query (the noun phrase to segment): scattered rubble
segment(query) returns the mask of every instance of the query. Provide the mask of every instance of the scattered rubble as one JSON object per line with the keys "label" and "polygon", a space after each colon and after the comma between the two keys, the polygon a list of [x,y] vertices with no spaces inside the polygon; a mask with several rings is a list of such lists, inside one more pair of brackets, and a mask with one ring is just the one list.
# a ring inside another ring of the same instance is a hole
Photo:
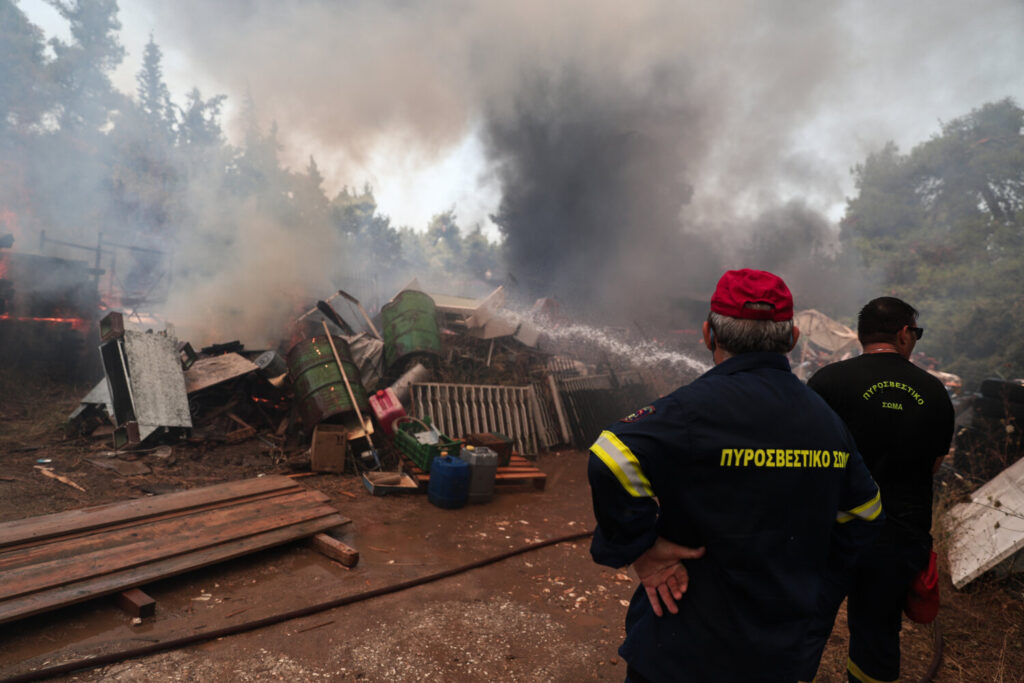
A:
{"label": "scattered rubble", "polygon": [[[237,341],[209,345],[199,351],[167,331],[135,330],[119,312],[109,313],[100,323],[101,353],[105,375],[69,417],[74,433],[112,439],[114,452],[139,451],[161,444],[236,443],[256,439],[271,462],[313,471],[382,470],[415,475],[416,462],[392,441],[391,422],[400,415],[434,423],[450,447],[461,446],[467,434],[484,435],[521,455],[533,455],[561,443],[582,443],[595,423],[614,420],[656,392],[626,361],[617,369],[604,352],[597,362],[559,356],[557,343],[541,350],[541,328],[530,316],[508,313],[503,286],[478,299],[423,292],[415,279],[372,317],[356,298],[340,289],[296,317],[292,329],[280,331],[285,342],[279,348],[250,350]],[[122,458],[93,457],[90,462],[128,476],[143,474],[144,464],[130,466]],[[549,299],[537,303],[534,315],[557,314],[557,303]],[[348,321],[334,304],[346,301],[354,318]],[[323,440],[329,432],[339,438],[332,450]],[[370,480],[367,485],[380,493],[388,488]],[[511,452],[502,452],[503,467],[509,467]],[[591,381],[582,385],[574,381],[585,373]],[[374,444],[374,432],[384,425],[383,433]],[[430,471],[420,463],[420,475]]]}

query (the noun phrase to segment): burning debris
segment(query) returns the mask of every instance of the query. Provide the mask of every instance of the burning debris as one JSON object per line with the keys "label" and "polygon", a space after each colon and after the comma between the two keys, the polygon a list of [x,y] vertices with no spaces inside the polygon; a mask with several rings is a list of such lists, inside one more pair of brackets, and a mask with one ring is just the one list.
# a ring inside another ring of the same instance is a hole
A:
{"label": "burning debris", "polygon": [[[94,322],[101,308],[94,271],[84,262],[17,252],[0,251],[0,355],[13,366],[33,369],[58,377],[79,377],[89,374],[95,366],[86,355],[86,341],[95,332]],[[12,235],[4,235],[1,243],[9,248],[13,243]]]}
{"label": "burning debris", "polygon": [[[140,451],[161,443],[210,444],[257,440],[273,465],[327,472],[376,471],[383,474],[365,480],[371,493],[389,492],[406,471],[421,486],[429,481],[431,456],[459,455],[464,445],[487,452],[497,443],[500,465],[496,480],[544,479],[523,457],[562,443],[583,444],[593,429],[626,413],[654,393],[654,380],[598,347],[593,350],[558,339],[558,324],[545,315],[518,313],[508,307],[503,286],[481,299],[424,292],[414,280],[371,316],[356,298],[341,290],[302,312],[280,336],[288,341],[273,349],[249,350],[239,341],[207,345],[196,352],[190,342],[177,340],[171,331],[138,330],[123,313],[111,312],[100,322],[100,352],[106,377],[87,394],[69,418],[79,433],[106,438],[112,433],[114,450]],[[535,306],[535,311],[557,311],[557,303],[546,299]],[[338,302],[350,304],[345,312],[336,307]],[[382,473],[395,472],[394,482]]]}

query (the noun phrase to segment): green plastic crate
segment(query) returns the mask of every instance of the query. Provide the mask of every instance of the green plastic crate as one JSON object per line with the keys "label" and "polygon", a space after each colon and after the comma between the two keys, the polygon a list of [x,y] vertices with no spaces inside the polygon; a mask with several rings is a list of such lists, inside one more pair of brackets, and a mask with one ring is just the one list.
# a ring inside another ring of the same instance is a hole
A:
{"label": "green plastic crate", "polygon": [[[394,421],[395,446],[412,460],[423,471],[429,473],[433,459],[445,452],[453,456],[458,456],[464,443],[460,440],[452,439],[433,427],[429,416],[425,416],[421,419],[403,415]],[[420,442],[415,435],[422,432],[427,432],[432,430],[438,432],[438,444],[425,444]]]}

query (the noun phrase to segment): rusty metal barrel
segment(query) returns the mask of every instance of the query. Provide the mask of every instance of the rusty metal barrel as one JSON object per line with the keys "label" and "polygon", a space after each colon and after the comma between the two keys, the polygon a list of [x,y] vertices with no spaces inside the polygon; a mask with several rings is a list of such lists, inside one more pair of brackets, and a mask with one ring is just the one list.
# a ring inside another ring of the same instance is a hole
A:
{"label": "rusty metal barrel", "polygon": [[381,309],[382,330],[385,366],[390,369],[399,361],[413,354],[427,354],[435,356],[440,355],[440,333],[436,316],[436,304],[430,296],[422,292],[414,290],[403,290],[389,303]]}
{"label": "rusty metal barrel", "polygon": [[[288,353],[287,362],[289,376],[293,384],[299,411],[305,425],[311,427],[328,419],[355,409],[326,335],[320,335],[297,343]],[[334,344],[358,406],[363,412],[369,409],[368,395],[361,381],[358,368],[353,361],[347,342],[341,337],[333,336]]]}

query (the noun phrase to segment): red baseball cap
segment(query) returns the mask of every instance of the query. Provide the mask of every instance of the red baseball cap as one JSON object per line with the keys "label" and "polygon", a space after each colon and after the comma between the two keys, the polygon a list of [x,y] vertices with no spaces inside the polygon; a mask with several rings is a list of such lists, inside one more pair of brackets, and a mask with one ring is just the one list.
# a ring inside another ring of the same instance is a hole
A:
{"label": "red baseball cap", "polygon": [[[711,300],[711,311],[726,316],[743,319],[758,319],[778,321],[792,320],[793,314],[793,301],[791,293],[784,281],[770,272],[750,269],[726,271],[719,281]],[[773,310],[760,310],[743,307],[748,303],[762,303],[771,305]]]}

